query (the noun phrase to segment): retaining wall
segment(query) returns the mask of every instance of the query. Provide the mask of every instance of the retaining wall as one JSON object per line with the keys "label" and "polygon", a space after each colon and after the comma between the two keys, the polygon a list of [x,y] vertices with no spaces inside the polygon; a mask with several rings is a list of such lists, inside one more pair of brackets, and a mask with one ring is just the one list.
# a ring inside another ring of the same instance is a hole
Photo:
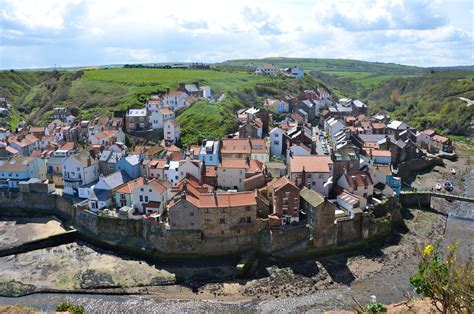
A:
{"label": "retaining wall", "polygon": [[413,193],[402,193],[400,196],[400,202],[403,206],[407,207],[426,208],[430,208],[431,206],[431,194],[429,193],[415,192]]}
{"label": "retaining wall", "polygon": [[[271,254],[289,247],[295,250],[305,250],[305,243],[310,241],[310,229],[305,225],[296,226],[282,229],[270,230],[266,220],[257,220],[254,233],[232,237],[204,237],[200,230],[169,230],[167,226],[153,218],[130,218],[126,219],[101,215],[85,210],[73,207],[69,200],[58,195],[33,193],[5,193],[0,195],[0,212],[12,209],[16,212],[32,212],[47,215],[56,215],[71,222],[80,234],[92,242],[101,242],[111,246],[115,245],[123,249],[164,257],[180,256],[184,257],[226,255],[237,255],[249,250],[253,250],[265,254]],[[338,245],[357,242],[373,237],[386,235],[391,231],[390,224],[390,217],[397,204],[396,201],[390,200],[376,206],[374,210],[375,215],[370,213],[359,214],[353,219],[339,219],[334,229]],[[377,220],[378,215],[384,216]]]}
{"label": "retaining wall", "polygon": [[414,173],[426,170],[430,170],[436,166],[444,166],[444,163],[442,159],[438,157],[431,157],[429,158],[415,159],[400,163],[397,172],[397,176],[402,178],[402,180],[406,180]]}

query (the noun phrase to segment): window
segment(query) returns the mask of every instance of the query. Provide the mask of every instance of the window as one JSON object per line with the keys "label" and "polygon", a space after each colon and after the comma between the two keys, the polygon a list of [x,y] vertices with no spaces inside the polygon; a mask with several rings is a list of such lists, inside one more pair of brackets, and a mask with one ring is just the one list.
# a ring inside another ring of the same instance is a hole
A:
{"label": "window", "polygon": [[152,191],[150,188],[149,190],[150,194]]}
{"label": "window", "polygon": [[213,161],[213,156],[211,156],[213,155],[209,156],[209,161]]}
{"label": "window", "polygon": [[246,218],[244,217],[240,217],[239,223],[242,224],[246,222]]}
{"label": "window", "polygon": [[246,209],[246,211],[251,211],[251,207],[249,206],[247,206]]}
{"label": "window", "polygon": [[226,219],[222,218],[220,219],[219,220],[219,224],[226,224]]}
{"label": "window", "polygon": [[280,144],[279,141],[274,141],[274,145],[279,145]]}
{"label": "window", "polygon": [[283,206],[288,206],[288,197],[284,197],[286,198],[283,198]]}
{"label": "window", "polygon": [[141,195],[139,196],[140,202],[143,202],[143,196]]}
{"label": "window", "polygon": [[251,217],[246,217],[246,223],[251,223],[252,221]]}
{"label": "window", "polygon": [[204,212],[207,213],[209,213],[209,208],[205,208]]}
{"label": "window", "polygon": [[140,189],[142,193],[144,190],[143,188]]}
{"label": "window", "polygon": [[148,202],[148,196],[145,196],[145,202]]}
{"label": "window", "polygon": [[227,212],[226,208],[222,208],[221,211],[222,213],[226,213]]}
{"label": "window", "polygon": [[190,216],[194,216],[194,212],[190,212]]}

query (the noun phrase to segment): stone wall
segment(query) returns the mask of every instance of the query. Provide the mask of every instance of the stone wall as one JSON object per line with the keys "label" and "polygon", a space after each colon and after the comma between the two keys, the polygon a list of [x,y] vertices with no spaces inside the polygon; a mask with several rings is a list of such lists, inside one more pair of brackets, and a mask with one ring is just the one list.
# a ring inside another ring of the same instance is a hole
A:
{"label": "stone wall", "polygon": [[282,229],[270,230],[271,246],[271,251],[274,252],[286,248],[290,246],[295,245],[302,241],[306,241],[310,239],[310,232],[309,228],[305,225],[300,225],[298,226],[290,227]]}
{"label": "stone wall", "polygon": [[0,192],[0,211],[2,210],[17,209],[29,211],[33,211],[38,214],[51,215],[56,215],[66,220],[71,220],[74,216],[74,209],[71,202],[67,199],[55,194],[37,193],[22,193]]}
{"label": "stone wall", "polygon": [[[168,226],[154,218],[145,218],[140,217],[124,219],[113,216],[98,215],[92,212],[73,207],[68,199],[57,195],[33,193],[1,193],[0,212],[15,209],[15,212],[22,212],[46,215],[55,215],[67,220],[71,221],[81,235],[93,242],[98,240],[97,245],[104,243],[134,252],[140,252],[160,257],[184,257],[226,255],[235,255],[251,250],[265,254],[271,254],[285,249],[306,250],[306,243],[311,243],[311,231],[315,235],[319,230],[312,230],[305,225],[293,226],[284,229],[270,230],[268,226],[268,220],[262,219],[256,219],[252,232],[225,236],[206,236],[199,230],[170,230]],[[390,216],[394,208],[398,208],[396,201],[390,200],[379,205],[374,212],[379,214],[363,213],[356,215],[354,219],[338,219],[337,224],[331,227],[332,234],[324,234],[323,238],[332,239],[328,243],[334,241],[338,245],[357,242],[389,234],[391,230]],[[318,247],[324,247],[331,244],[324,245],[319,243]]]}
{"label": "stone wall", "polygon": [[429,193],[415,192],[411,193],[402,193],[400,196],[400,202],[403,206],[407,207],[426,208],[430,208],[431,206],[431,194]]}
{"label": "stone wall", "polygon": [[430,170],[436,166],[443,166],[444,164],[443,160],[438,157],[433,157],[431,158],[414,159],[404,162],[400,163],[397,170],[397,176],[402,178],[402,180],[405,180],[415,173],[421,171]]}
{"label": "stone wall", "polygon": [[362,240],[362,214],[356,214],[352,220],[348,217],[338,219],[336,225],[336,245],[343,245],[349,243],[360,241]]}

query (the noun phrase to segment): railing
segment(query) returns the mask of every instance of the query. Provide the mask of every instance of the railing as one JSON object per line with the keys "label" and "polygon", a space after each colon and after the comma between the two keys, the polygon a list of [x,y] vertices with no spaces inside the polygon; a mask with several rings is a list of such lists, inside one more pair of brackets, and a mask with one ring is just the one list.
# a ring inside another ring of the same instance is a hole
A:
{"label": "railing", "polygon": [[424,195],[428,194],[432,196],[433,197],[443,198],[447,200],[455,200],[474,203],[474,197],[470,197],[466,196],[447,193],[438,192],[430,191],[401,191],[402,196],[403,195]]}

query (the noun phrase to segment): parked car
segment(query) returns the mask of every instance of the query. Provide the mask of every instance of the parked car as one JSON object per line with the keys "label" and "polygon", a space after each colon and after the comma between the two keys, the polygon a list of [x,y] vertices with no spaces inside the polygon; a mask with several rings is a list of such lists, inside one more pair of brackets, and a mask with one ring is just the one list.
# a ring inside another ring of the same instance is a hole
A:
{"label": "parked car", "polygon": [[441,183],[438,182],[438,184],[437,182],[435,188],[438,192],[439,191],[443,188],[442,187]]}
{"label": "parked car", "polygon": [[448,191],[452,191],[453,189],[453,185],[451,181],[449,180],[445,180],[444,185],[445,190]]}

